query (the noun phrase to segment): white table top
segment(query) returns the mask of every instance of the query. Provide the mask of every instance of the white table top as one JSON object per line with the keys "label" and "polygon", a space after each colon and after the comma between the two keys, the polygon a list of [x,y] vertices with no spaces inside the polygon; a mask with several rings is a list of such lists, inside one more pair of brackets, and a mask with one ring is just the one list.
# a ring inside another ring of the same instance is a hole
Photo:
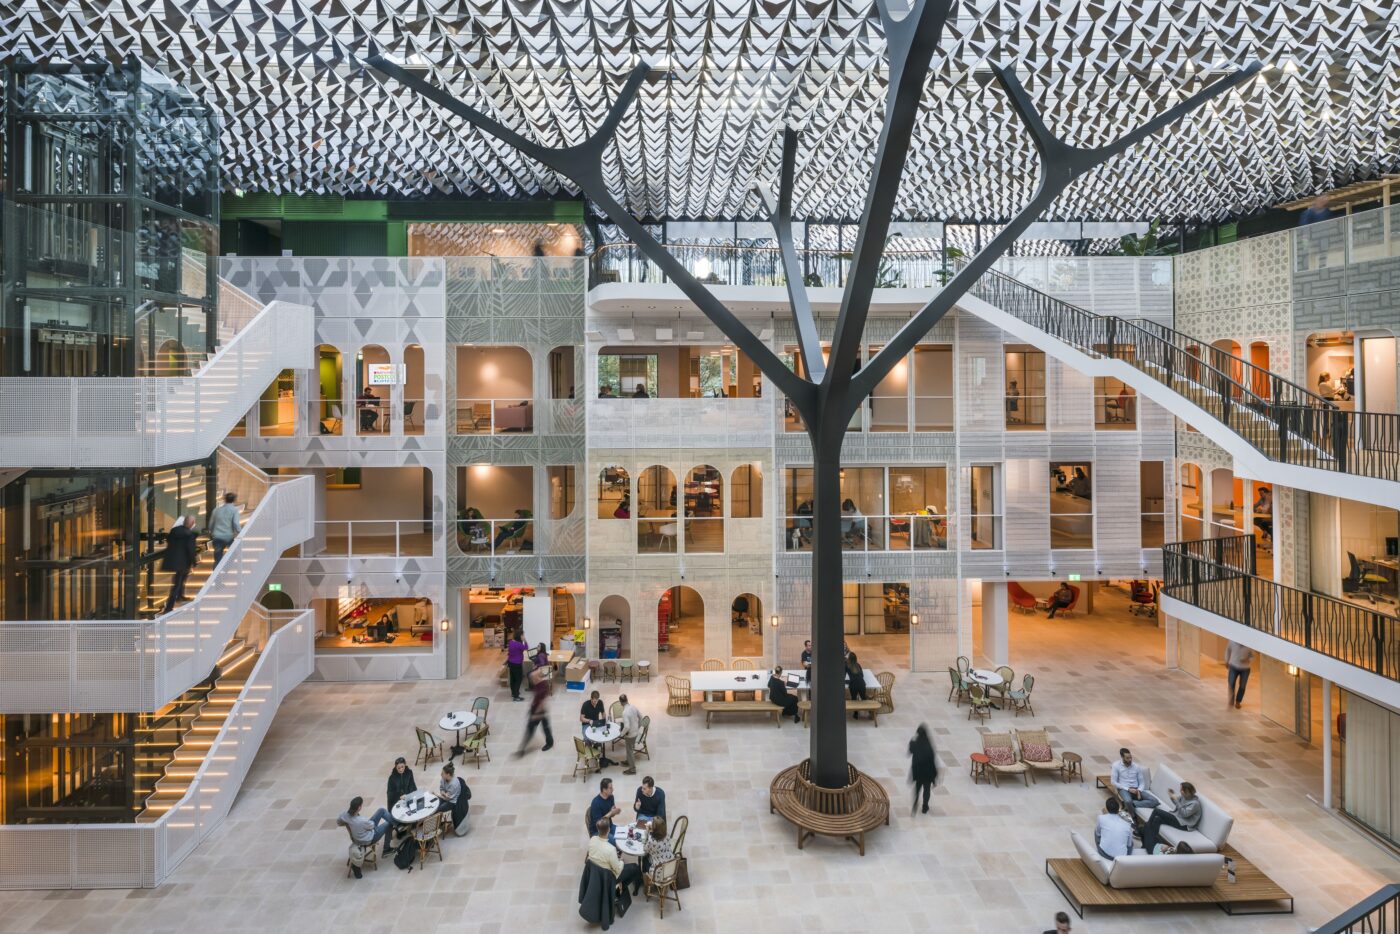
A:
{"label": "white table top", "polygon": [[608,722],[600,727],[589,726],[584,729],[584,737],[591,742],[601,744],[620,738],[621,733],[621,725],[614,722]]}
{"label": "white table top", "polygon": [[[642,856],[645,851],[645,836],[647,829],[643,826],[639,827],[634,822],[616,827],[613,843],[623,854],[638,857]],[[626,836],[627,832],[633,829],[640,829],[643,838],[635,840],[629,840]]]}
{"label": "white table top", "polygon": [[[750,691],[759,690],[766,691],[769,678],[773,672],[769,669],[758,669],[751,671],[735,670],[693,671],[689,674],[692,691],[718,691],[727,690]],[[796,686],[789,686],[789,691],[804,691],[809,689],[806,673],[801,668],[785,670],[784,677],[789,674],[795,675],[800,679]],[[864,669],[864,678],[867,689],[874,689],[878,687],[876,673],[870,669]],[[752,675],[758,675],[757,680],[752,679]],[[742,677],[743,681],[735,679]]]}
{"label": "white table top", "polygon": [[458,731],[476,723],[478,718],[474,712],[468,711],[459,711],[455,712],[448,712],[439,723],[440,728]]}
{"label": "white table top", "polygon": [[[439,803],[439,797],[423,788],[401,798],[391,809],[391,814],[394,820],[400,823],[409,824],[421,822],[436,813]],[[422,804],[414,812],[409,812],[409,804],[422,801]]]}
{"label": "white table top", "polygon": [[1003,684],[1003,678],[993,670],[973,668],[968,672],[969,678],[982,684],[989,686]]}
{"label": "white table top", "polygon": [[547,657],[549,662],[556,665],[565,664],[572,660],[574,656],[573,651],[557,650],[550,651]]}

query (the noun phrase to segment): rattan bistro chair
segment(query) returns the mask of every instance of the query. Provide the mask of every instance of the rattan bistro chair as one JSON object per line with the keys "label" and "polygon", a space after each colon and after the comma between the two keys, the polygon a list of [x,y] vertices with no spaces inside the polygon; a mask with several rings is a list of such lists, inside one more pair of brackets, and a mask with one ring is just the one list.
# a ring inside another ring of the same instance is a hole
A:
{"label": "rattan bistro chair", "polygon": [[645,756],[650,759],[649,750],[647,746],[647,741],[651,719],[649,715],[644,715],[641,719],[641,728],[638,736],[634,744],[634,758]]}
{"label": "rattan bistro chair", "polygon": [[[378,852],[379,846],[376,841],[366,845],[359,844],[354,841],[353,835],[350,835],[350,845],[346,862],[347,870],[347,877],[353,874],[352,867],[356,866],[378,868]],[[346,827],[348,835],[351,828]]]}
{"label": "rattan bistro chair", "polygon": [[576,762],[573,773],[574,778],[581,773],[586,777],[590,772],[601,771],[601,753],[598,747],[585,742],[580,736],[573,736],[576,752]]}
{"label": "rattan bistro chair", "polygon": [[644,890],[645,896],[648,902],[654,893],[658,899],[659,917],[664,918],[664,905],[669,900],[674,901],[677,911],[681,910],[677,886],[677,872],[681,860],[677,857],[652,867],[644,879]]}
{"label": "rattan bistro chair", "polygon": [[413,836],[418,845],[419,869],[423,867],[429,852],[435,852],[442,862],[442,852],[440,842],[443,831],[442,820],[443,814],[439,813],[426,818],[414,827]]}
{"label": "rattan bistro chair", "polygon": [[674,856],[680,859],[684,854],[683,850],[688,824],[688,816],[682,815],[675,820],[670,829],[669,840]]}
{"label": "rattan bistro chair", "polygon": [[881,702],[880,715],[892,714],[895,710],[892,695],[892,691],[896,678],[892,672],[884,671],[878,673],[876,677],[879,685],[875,698]]}
{"label": "rattan bistro chair", "polygon": [[1002,680],[1001,685],[992,685],[988,687],[989,692],[994,693],[1002,699],[1002,706],[1005,707],[1005,700],[1011,688],[1011,684],[1014,679],[1014,671],[1011,667],[1003,665],[996,668],[996,673]]}
{"label": "rattan bistro chair", "polygon": [[978,683],[974,683],[969,686],[969,696],[970,706],[968,719],[971,719],[974,713],[981,717],[989,717],[992,709],[991,699],[982,685]]}
{"label": "rattan bistro chair", "polygon": [[668,691],[668,702],[667,713],[674,716],[689,716],[692,708],[692,693],[689,679],[667,674],[665,678]]}
{"label": "rattan bistro chair", "polygon": [[951,685],[948,699],[956,699],[956,705],[960,706],[961,700],[966,697],[970,699],[969,686],[965,680],[960,676],[955,668],[949,666],[948,671]]}
{"label": "rattan bistro chair", "polygon": [[422,764],[425,768],[435,757],[440,760],[444,758],[444,742],[429,731],[419,727],[414,727],[418,742],[418,753],[415,759],[415,765]]}
{"label": "rattan bistro chair", "polygon": [[1026,674],[1023,678],[1023,688],[1010,690],[1006,695],[1017,716],[1022,710],[1026,710],[1031,716],[1035,716],[1030,698],[1035,680],[1032,675]]}

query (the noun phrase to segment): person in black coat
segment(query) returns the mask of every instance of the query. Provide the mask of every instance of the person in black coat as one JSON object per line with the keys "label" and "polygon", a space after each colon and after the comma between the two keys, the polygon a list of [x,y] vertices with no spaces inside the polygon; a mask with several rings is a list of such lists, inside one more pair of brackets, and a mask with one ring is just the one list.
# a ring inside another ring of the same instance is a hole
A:
{"label": "person in black coat", "polygon": [[194,531],[195,520],[192,515],[177,521],[168,536],[165,553],[161,566],[162,570],[172,572],[173,576],[167,600],[162,611],[169,614],[174,608],[176,603],[185,600],[185,584],[191,570],[198,564],[197,545],[197,537]]}
{"label": "person in black coat", "polygon": [[397,757],[387,782],[387,807],[391,809],[402,797],[417,790],[414,773],[407,765],[404,757]]}
{"label": "person in black coat", "polygon": [[625,889],[619,891],[614,874],[610,870],[586,860],[579,886],[579,916],[588,922],[600,924],[606,931],[615,920],[623,915],[630,906],[631,900],[630,892]]}
{"label": "person in black coat", "polygon": [[[855,653],[849,652],[846,659],[846,673],[851,700],[867,700],[863,666],[859,662]],[[858,711],[852,714],[853,719],[858,718]]]}
{"label": "person in black coat", "polygon": [[908,750],[911,757],[911,780],[914,785],[914,801],[911,807],[911,816],[922,792],[922,813],[928,813],[930,791],[937,778],[937,767],[935,753],[926,725],[921,724],[909,744]]}
{"label": "person in black coat", "polygon": [[770,677],[768,684],[769,701],[782,708],[782,716],[791,716],[795,722],[801,722],[797,711],[798,701],[789,693],[783,677],[783,671],[781,667],[776,667]]}

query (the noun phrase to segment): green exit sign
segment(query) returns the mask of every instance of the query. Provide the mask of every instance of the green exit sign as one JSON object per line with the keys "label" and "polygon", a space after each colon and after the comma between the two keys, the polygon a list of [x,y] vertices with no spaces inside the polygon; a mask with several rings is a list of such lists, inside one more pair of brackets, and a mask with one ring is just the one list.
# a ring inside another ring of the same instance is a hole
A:
{"label": "green exit sign", "polygon": [[[1076,573],[1068,574],[1068,581],[1081,581],[1081,575]],[[277,589],[280,589],[280,585],[278,585]]]}
{"label": "green exit sign", "polygon": [[283,588],[282,584],[278,583],[269,583],[267,588],[269,592],[281,592]]}

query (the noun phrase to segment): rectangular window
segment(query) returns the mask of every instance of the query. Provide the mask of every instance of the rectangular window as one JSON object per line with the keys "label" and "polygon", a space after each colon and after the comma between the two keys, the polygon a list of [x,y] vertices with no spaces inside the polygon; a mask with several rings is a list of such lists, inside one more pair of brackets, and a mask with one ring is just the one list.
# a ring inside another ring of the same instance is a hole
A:
{"label": "rectangular window", "polygon": [[1119,379],[1112,377],[1094,377],[1095,391],[1094,405],[1095,413],[1095,427],[1099,430],[1130,430],[1136,428],[1136,398],[1135,391]]}
{"label": "rectangular window", "polygon": [[996,467],[992,465],[980,465],[969,468],[970,518],[969,544],[972,549],[1000,549],[1000,501],[997,488]]}
{"label": "rectangular window", "polygon": [[1181,534],[1184,541],[1198,541],[1204,537],[1203,530],[1202,474],[1199,467],[1191,464],[1184,464],[1181,468],[1180,495],[1179,509],[1180,513]]}
{"label": "rectangular window", "polygon": [[797,467],[784,470],[783,485],[786,550],[810,550],[813,536],[812,514],[813,502],[813,470],[808,467]]}
{"label": "rectangular window", "polygon": [[1093,547],[1092,465],[1085,462],[1051,463],[1049,476],[1050,545],[1052,549],[1087,549]]}
{"label": "rectangular window", "polygon": [[945,466],[932,467],[893,467],[889,469],[889,488],[890,502],[889,539],[891,550],[908,550],[947,549],[947,470]]}
{"label": "rectangular window", "polygon": [[954,365],[953,348],[949,345],[917,345],[913,354],[914,382],[914,431],[952,431],[954,426]]}
{"label": "rectangular window", "polygon": [[1024,345],[1007,345],[1004,352],[1005,385],[1004,389],[1006,426],[1010,430],[1043,430],[1045,426],[1046,402],[1046,370],[1045,353]]}
{"label": "rectangular window", "polygon": [[575,498],[575,469],[573,465],[546,467],[549,492],[550,512],[550,519],[565,519],[573,512]]}
{"label": "rectangular window", "polygon": [[[909,361],[907,357],[897,362],[874,389],[866,403],[870,413],[870,430],[876,432],[904,432],[909,430]],[[867,360],[872,359],[881,349],[879,345],[869,346]]]}
{"label": "rectangular window", "polygon": [[761,518],[763,509],[763,494],[761,464],[741,464],[733,471],[731,487],[731,516],[735,518]]}
{"label": "rectangular window", "polygon": [[1165,536],[1164,463],[1160,461],[1144,461],[1140,466],[1141,548],[1157,548],[1163,545]]}
{"label": "rectangular window", "polygon": [[598,356],[598,398],[655,398],[657,394],[657,377],[658,357],[654,354],[623,354],[602,352]]}

